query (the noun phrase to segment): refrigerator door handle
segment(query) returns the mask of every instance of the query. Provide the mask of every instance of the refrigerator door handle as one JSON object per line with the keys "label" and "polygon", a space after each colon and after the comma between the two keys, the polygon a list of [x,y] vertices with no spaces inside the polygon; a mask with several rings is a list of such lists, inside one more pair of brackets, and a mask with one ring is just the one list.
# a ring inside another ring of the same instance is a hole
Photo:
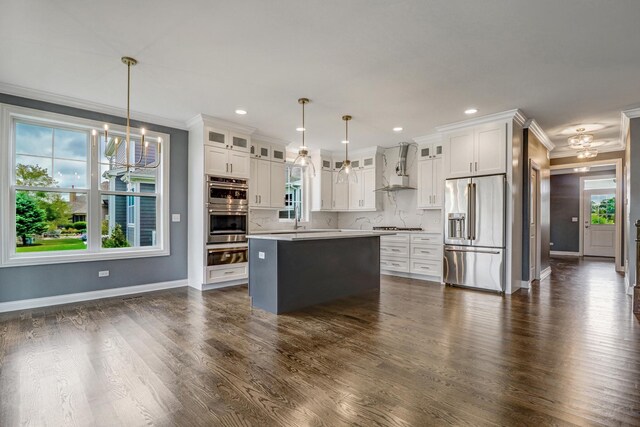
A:
{"label": "refrigerator door handle", "polygon": [[472,220],[471,203],[471,183],[467,184],[467,216],[466,220],[467,224],[466,223],[467,237],[466,235],[467,240],[471,240],[472,239],[471,230],[471,226],[473,219]]}
{"label": "refrigerator door handle", "polygon": [[476,184],[477,183],[472,183],[471,186],[471,193],[472,217],[472,221],[471,240],[475,240],[476,238],[476,232],[477,220],[476,216],[477,210]]}

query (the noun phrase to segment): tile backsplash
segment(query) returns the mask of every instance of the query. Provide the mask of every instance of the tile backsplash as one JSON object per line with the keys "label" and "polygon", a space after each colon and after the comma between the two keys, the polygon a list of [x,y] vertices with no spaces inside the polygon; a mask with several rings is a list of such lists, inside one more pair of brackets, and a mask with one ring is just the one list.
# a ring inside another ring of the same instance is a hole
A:
{"label": "tile backsplash", "polygon": [[[249,213],[249,232],[256,232],[274,230],[282,230],[293,229],[293,221],[280,221],[278,217],[278,210],[273,210],[251,209]],[[311,212],[311,221],[302,225],[309,229],[333,229],[338,228],[338,213],[326,212]]]}

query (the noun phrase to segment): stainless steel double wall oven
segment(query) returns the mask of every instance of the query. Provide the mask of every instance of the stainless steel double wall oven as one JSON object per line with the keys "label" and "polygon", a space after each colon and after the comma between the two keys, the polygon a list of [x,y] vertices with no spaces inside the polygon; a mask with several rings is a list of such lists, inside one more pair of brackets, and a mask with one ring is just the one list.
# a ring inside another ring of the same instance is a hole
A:
{"label": "stainless steel double wall oven", "polygon": [[248,180],[213,176],[207,176],[207,204],[206,208],[207,230],[207,244],[213,244],[247,242],[248,229]]}

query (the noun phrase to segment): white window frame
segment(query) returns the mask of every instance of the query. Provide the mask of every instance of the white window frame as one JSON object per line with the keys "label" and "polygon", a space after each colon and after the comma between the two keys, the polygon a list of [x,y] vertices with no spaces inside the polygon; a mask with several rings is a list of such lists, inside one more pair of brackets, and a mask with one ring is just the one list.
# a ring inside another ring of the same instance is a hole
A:
{"label": "white window frame", "polygon": [[[311,215],[310,206],[311,201],[310,194],[310,190],[311,186],[309,174],[308,169],[302,171],[303,176],[302,183],[302,192],[301,196],[302,208],[301,217],[298,223],[301,224],[306,224],[310,223],[310,213]],[[296,219],[283,218],[279,218],[279,212],[284,209],[278,209],[278,221],[282,223],[294,223]],[[293,162],[286,161],[286,168],[294,167]],[[285,187],[287,183],[285,179]]]}
{"label": "white window frame", "polygon": [[[130,192],[100,191],[99,138],[93,139],[90,144],[90,154],[88,162],[89,189],[76,189],[76,193],[87,193],[87,228],[88,234],[87,249],[50,252],[17,253],[15,242],[15,155],[14,124],[15,120],[39,123],[55,127],[68,127],[89,132],[94,129],[101,132],[105,123],[97,121],[6,104],[0,104],[0,229],[4,237],[0,243],[0,268],[5,267],[52,264],[165,256],[170,255],[169,187],[170,155],[170,135],[147,130],[146,137],[151,138],[162,138],[161,163],[157,177],[156,188],[160,190],[155,195],[157,204],[156,237],[156,245],[148,247],[108,248],[101,248],[101,193],[130,196]],[[106,122],[112,134],[125,133],[127,127]],[[67,188],[59,191],[67,193]]]}

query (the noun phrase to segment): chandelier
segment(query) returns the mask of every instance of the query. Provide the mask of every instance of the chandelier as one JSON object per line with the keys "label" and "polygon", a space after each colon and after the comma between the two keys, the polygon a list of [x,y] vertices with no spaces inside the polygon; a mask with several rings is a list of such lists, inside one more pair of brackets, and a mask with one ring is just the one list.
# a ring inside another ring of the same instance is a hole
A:
{"label": "chandelier", "polygon": [[305,144],[305,134],[306,130],[305,125],[305,105],[311,101],[307,98],[298,98],[298,103],[302,105],[302,127],[298,129],[300,129],[302,133],[302,144],[299,149],[298,155],[294,161],[294,166],[300,167],[302,169],[310,169],[312,176],[315,176],[315,168],[312,161],[307,148]]}
{"label": "chandelier", "polygon": [[[103,134],[106,146],[105,153],[112,168],[126,169],[127,173],[134,169],[154,169],[159,167],[160,163],[162,138],[149,138],[145,136],[146,132],[144,128],[140,128],[139,143],[132,139],[130,123],[131,73],[131,67],[137,65],[137,60],[131,57],[124,56],[120,59],[127,67],[127,104],[126,133],[124,137],[115,136],[109,139],[109,127],[105,123]],[[97,133],[95,130],[91,133],[95,136]],[[106,154],[107,150],[111,154]]]}
{"label": "chandelier", "polygon": [[591,147],[594,137],[592,134],[588,134],[584,133],[586,128],[576,128],[576,134],[568,138],[568,143],[570,148],[578,150],[577,155],[578,159],[588,159],[593,158],[597,156],[598,152],[597,150]]}
{"label": "chandelier", "polygon": [[341,117],[345,122],[345,138],[342,142],[345,146],[345,159],[342,163],[342,165],[338,173],[336,183],[339,184],[353,184],[357,183],[357,178],[356,173],[352,166],[351,167],[351,162],[348,158],[348,147],[349,143],[348,132],[348,123],[353,117],[349,115],[345,115]]}

